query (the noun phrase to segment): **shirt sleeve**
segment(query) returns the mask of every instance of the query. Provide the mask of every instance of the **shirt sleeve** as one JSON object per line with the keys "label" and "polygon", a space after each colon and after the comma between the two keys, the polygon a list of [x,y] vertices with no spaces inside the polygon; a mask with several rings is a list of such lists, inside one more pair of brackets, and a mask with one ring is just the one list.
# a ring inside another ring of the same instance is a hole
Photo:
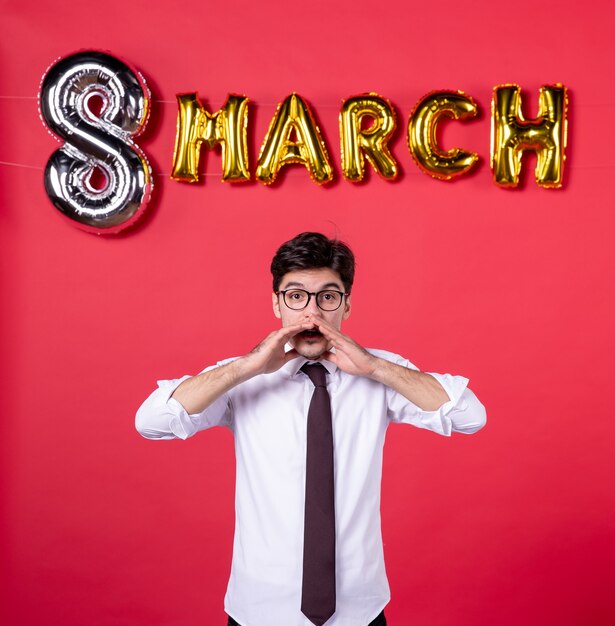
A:
{"label": "shirt sleeve", "polygon": [[[137,430],[144,438],[165,440],[174,439],[186,439],[199,431],[220,425],[231,426],[231,404],[228,394],[224,394],[201,412],[196,414],[189,414],[180,402],[171,396],[177,387],[190,376],[186,375],[181,378],[172,380],[161,380],[157,382],[157,387],[139,408],[136,415],[135,424]],[[207,371],[218,366],[212,366],[203,371]]]}
{"label": "shirt sleeve", "polygon": [[[392,389],[387,389],[388,418],[394,422],[411,424],[420,428],[425,428],[445,436],[449,436],[454,432],[471,434],[481,429],[486,424],[486,412],[484,407],[472,391],[468,387],[468,379],[462,376],[447,374],[430,373],[442,386],[450,399],[434,411],[426,411],[417,406],[402,395]],[[390,355],[396,358],[387,359],[401,366],[413,369],[419,369],[406,359],[395,355]]]}

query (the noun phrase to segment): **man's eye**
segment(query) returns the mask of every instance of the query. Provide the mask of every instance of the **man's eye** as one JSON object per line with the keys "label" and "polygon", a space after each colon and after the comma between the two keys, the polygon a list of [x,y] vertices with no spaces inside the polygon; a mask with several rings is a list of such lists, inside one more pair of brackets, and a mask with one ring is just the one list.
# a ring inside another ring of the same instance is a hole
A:
{"label": "man's eye", "polygon": [[338,294],[334,292],[322,292],[321,295],[321,299],[325,301],[333,301],[337,299],[338,298]]}
{"label": "man's eye", "polygon": [[305,295],[303,292],[297,291],[293,291],[286,294],[288,295],[286,296],[293,300],[299,301],[303,299],[305,299]]}

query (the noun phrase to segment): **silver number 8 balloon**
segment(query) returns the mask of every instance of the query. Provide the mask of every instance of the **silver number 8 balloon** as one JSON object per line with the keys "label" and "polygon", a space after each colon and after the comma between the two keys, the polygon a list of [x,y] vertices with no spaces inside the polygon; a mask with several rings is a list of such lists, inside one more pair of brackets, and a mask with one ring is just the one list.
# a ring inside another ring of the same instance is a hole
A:
{"label": "silver number 8 balloon", "polygon": [[131,139],[144,130],[150,112],[150,92],[142,76],[111,55],[96,51],[84,51],[61,59],[49,68],[43,78],[39,95],[40,113],[45,124],[64,144],[49,157],[44,176],[46,191],[53,204],[79,227],[87,231],[99,234],[116,233],[135,222],[141,215],[151,197],[152,185],[152,173],[146,156]]}

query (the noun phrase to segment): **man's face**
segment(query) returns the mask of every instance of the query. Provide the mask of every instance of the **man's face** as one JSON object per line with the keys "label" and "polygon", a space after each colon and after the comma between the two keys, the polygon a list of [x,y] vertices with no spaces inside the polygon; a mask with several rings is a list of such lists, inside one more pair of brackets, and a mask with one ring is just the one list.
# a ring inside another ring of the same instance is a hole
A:
{"label": "man's face", "polygon": [[[315,296],[311,296],[308,306],[302,310],[294,310],[287,307],[281,293],[277,295],[272,293],[274,314],[281,319],[283,327],[302,322],[312,314],[322,318],[331,325],[339,330],[342,323],[350,314],[350,297],[344,298],[342,303],[336,311],[327,311],[320,309],[317,305]],[[302,289],[312,293],[327,290],[346,292],[343,283],[338,273],[328,268],[313,269],[292,271],[284,275],[280,283],[279,291],[284,291],[288,289]],[[331,345],[318,330],[314,328],[300,333],[291,338],[289,342],[300,355],[310,359],[318,359]]]}

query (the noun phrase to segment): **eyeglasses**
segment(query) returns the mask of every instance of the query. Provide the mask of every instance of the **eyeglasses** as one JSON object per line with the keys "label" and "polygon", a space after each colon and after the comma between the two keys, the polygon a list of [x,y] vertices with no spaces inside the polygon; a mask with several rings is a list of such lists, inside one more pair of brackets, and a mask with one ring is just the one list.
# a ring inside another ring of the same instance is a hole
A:
{"label": "eyeglasses", "polygon": [[315,296],[317,306],[322,310],[327,311],[336,311],[341,305],[344,297],[346,297],[350,294],[334,290],[325,290],[317,292],[311,292],[301,289],[290,289],[276,292],[276,295],[282,294],[285,305],[292,310],[304,310],[309,304],[311,297]]}

